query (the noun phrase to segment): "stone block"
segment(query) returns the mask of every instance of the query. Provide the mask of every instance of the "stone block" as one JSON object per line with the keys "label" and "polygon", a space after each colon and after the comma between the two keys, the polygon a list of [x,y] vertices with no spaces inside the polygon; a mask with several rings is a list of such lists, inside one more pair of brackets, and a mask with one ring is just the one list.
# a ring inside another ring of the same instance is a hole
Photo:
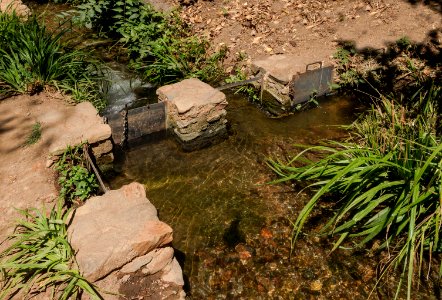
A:
{"label": "stone block", "polygon": [[87,279],[91,281],[99,280],[115,270],[120,268],[138,257],[145,255],[154,249],[169,244],[172,240],[172,229],[166,224],[158,220],[156,208],[146,198],[144,186],[138,183],[133,183],[116,190],[112,190],[101,196],[91,198],[82,206],[75,210],[72,216],[71,223],[68,229],[68,236],[73,248],[77,253],[76,257],[80,270]]}
{"label": "stone block", "polygon": [[109,144],[111,135],[111,129],[109,125],[105,124],[92,104],[88,102],[81,102],[70,110],[68,115],[54,113],[50,111],[40,117],[39,121],[50,125],[47,131],[53,136],[51,144],[49,146],[49,151],[50,155],[57,156],[61,155],[68,146],[75,146],[85,142],[98,145],[104,143],[103,147],[100,151],[104,154],[108,153],[113,149],[109,149],[113,144]]}
{"label": "stone block", "polygon": [[160,101],[166,102],[167,112],[167,127],[172,130],[184,149],[189,151],[201,148],[219,141],[227,136],[226,125],[226,112],[225,108],[227,105],[226,96],[221,92],[213,88],[209,85],[197,79],[193,78],[182,81],[178,83],[161,87],[157,91]]}

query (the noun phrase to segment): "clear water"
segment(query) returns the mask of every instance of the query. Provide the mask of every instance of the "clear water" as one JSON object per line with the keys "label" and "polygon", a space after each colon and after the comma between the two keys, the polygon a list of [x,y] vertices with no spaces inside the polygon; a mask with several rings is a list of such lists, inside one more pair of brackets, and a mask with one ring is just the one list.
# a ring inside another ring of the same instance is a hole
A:
{"label": "clear water", "polygon": [[[122,173],[111,181],[112,189],[133,181],[144,183],[149,200],[158,208],[160,218],[174,229],[174,245],[181,260],[188,283],[187,289],[193,299],[269,299],[302,299],[319,296],[331,299],[351,295],[366,297],[369,291],[366,285],[351,285],[356,262],[350,256],[346,259],[350,266],[344,267],[339,259],[328,256],[327,248],[312,237],[300,242],[290,261],[290,219],[307,199],[305,194],[297,194],[288,185],[268,185],[269,180],[276,179],[264,162],[268,157],[283,158],[295,151],[293,144],[314,144],[326,139],[337,139],[346,135],[337,125],[349,124],[355,119],[360,105],[352,99],[344,97],[334,97],[322,100],[319,107],[279,119],[271,119],[243,98],[236,95],[229,95],[228,118],[230,126],[230,136],[226,141],[212,147],[188,153],[181,150],[172,137],[166,137],[126,151],[120,166]],[[348,291],[338,291],[333,287],[342,282],[349,283]]]}

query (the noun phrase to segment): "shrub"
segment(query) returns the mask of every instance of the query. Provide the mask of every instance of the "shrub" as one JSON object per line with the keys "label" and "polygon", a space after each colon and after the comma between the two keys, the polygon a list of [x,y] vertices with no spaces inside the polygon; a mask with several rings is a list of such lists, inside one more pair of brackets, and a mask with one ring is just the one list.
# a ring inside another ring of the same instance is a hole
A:
{"label": "shrub", "polygon": [[72,94],[76,101],[84,101],[86,94],[99,109],[104,107],[100,93],[100,81],[97,63],[87,58],[87,53],[62,47],[61,39],[65,31],[55,34],[48,32],[45,26],[38,23],[35,17],[23,22],[17,15],[0,13],[0,92],[7,93],[28,93],[32,94],[43,90],[46,85],[55,86],[66,92],[70,93],[74,90],[78,92]]}
{"label": "shrub", "polygon": [[148,80],[154,83],[167,83],[190,77],[197,77],[205,81],[213,81],[219,78],[223,73],[220,63],[225,55],[225,48],[210,56],[207,52],[209,46],[206,40],[192,36],[190,30],[181,21],[176,12],[166,14],[155,11],[151,5],[139,0],[107,1],[91,0],[84,0],[77,6],[78,14],[74,19],[89,28],[93,28],[102,35],[118,39],[126,50],[131,61],[130,66],[139,72]]}
{"label": "shrub", "polygon": [[77,202],[83,202],[93,194],[97,192],[99,186],[96,178],[94,174],[89,172],[82,153],[84,148],[81,145],[73,148],[69,147],[66,149],[62,156],[57,162],[55,166],[56,169],[59,173],[60,197],[64,200],[66,205],[69,206]]}
{"label": "shrub", "polygon": [[45,209],[41,210],[33,209],[29,211],[20,211],[24,218],[18,221],[18,225],[14,233],[8,239],[11,245],[0,254],[0,299],[8,299],[17,294],[25,299],[31,298],[32,294],[44,292],[48,289],[52,289],[52,298],[65,299],[77,299],[83,291],[93,299],[102,299],[92,284],[87,281],[79,272],[74,259],[74,252],[67,239],[66,224],[68,213],[63,211],[60,204],[51,210],[47,218]]}
{"label": "shrub", "polygon": [[[376,239],[383,240],[380,249],[389,249],[390,260],[384,267],[381,277],[390,269],[402,268],[398,292],[403,279],[407,281],[407,296],[411,298],[412,280],[415,273],[421,275],[425,259],[431,262],[432,254],[442,251],[442,200],[442,145],[440,136],[436,132],[438,113],[436,109],[440,98],[440,87],[433,87],[427,91],[420,90],[409,102],[405,99],[395,100],[383,97],[380,103],[372,108],[368,115],[354,123],[350,128],[354,133],[350,140],[342,143],[331,142],[326,146],[308,147],[287,163],[270,160],[269,165],[281,178],[275,182],[292,181],[306,181],[310,183],[308,187],[314,190],[315,194],[299,214],[294,224],[292,243],[296,241],[305,223],[317,204],[327,196],[332,195],[337,199],[335,215],[321,228],[321,233],[339,236],[334,246],[333,251],[350,238],[359,248]],[[317,161],[308,160],[304,155],[309,152],[314,152],[323,157]],[[442,277],[442,264],[438,275]]]}

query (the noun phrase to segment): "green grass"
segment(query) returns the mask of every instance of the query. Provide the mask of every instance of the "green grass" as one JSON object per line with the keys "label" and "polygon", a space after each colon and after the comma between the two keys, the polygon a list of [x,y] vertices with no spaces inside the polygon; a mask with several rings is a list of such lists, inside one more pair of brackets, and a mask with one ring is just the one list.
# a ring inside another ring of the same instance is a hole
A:
{"label": "green grass", "polygon": [[[368,247],[373,242],[380,241],[380,250],[388,250],[390,260],[383,266],[380,279],[391,270],[400,270],[401,276],[396,295],[397,297],[403,281],[407,283],[407,300],[412,298],[413,279],[430,273],[432,256],[442,251],[442,147],[441,138],[437,131],[440,87],[433,87],[426,91],[421,90],[409,99],[394,100],[385,97],[365,116],[350,126],[352,137],[348,142],[331,142],[323,146],[307,147],[288,162],[270,160],[269,165],[281,178],[275,182],[295,181],[308,182],[307,188],[314,190],[314,195],[294,220],[292,247],[300,236],[304,226],[320,201],[331,196],[336,200],[335,213],[321,229],[320,233],[336,237],[333,250],[343,245],[358,248]],[[320,156],[320,160],[308,160],[306,153],[314,153]],[[439,279],[442,275],[442,266],[439,260],[439,275]]]}
{"label": "green grass", "polygon": [[88,100],[94,103],[98,109],[104,108],[104,104],[100,92],[100,84],[99,67],[97,63],[88,58],[87,53],[69,48],[63,45],[61,40],[65,32],[53,33],[49,32],[44,25],[40,24],[34,16],[24,21],[14,14],[8,14],[0,13],[0,93],[17,94],[33,94],[44,90],[46,86],[54,86],[71,95],[78,102]]}
{"label": "green grass", "polygon": [[82,292],[89,295],[91,299],[102,299],[92,284],[87,281],[79,272],[74,257],[74,252],[67,239],[66,224],[68,213],[62,210],[60,204],[51,210],[48,217],[44,208],[42,210],[32,209],[28,211],[20,211],[23,217],[18,223],[16,230],[9,238],[10,246],[0,254],[0,299],[9,299],[15,295],[23,299],[29,299],[32,294],[44,292],[49,289],[52,293],[52,299],[77,299]]}
{"label": "green grass", "polygon": [[41,124],[40,122],[36,122],[33,126],[30,133],[25,142],[26,145],[31,145],[36,143],[41,137]]}

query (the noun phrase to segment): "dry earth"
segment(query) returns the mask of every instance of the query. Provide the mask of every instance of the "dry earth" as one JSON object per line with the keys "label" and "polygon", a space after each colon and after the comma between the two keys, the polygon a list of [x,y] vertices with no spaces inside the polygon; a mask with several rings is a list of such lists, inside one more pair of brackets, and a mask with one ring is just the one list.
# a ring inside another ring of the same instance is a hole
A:
{"label": "dry earth", "polygon": [[13,229],[14,220],[20,216],[16,209],[24,209],[32,207],[40,208],[44,203],[49,208],[58,194],[55,184],[55,174],[53,170],[45,166],[48,156],[48,148],[53,140],[53,134],[47,134],[49,125],[44,123],[41,124],[41,139],[32,145],[26,145],[26,141],[32,130],[33,125],[50,109],[56,109],[68,115],[67,106],[58,94],[41,93],[33,96],[24,95],[9,98],[0,102],[0,109],[2,113],[0,117],[0,206],[0,240],[4,239]]}
{"label": "dry earth", "polygon": [[181,5],[187,4],[182,11],[182,17],[189,23],[193,25],[196,32],[207,37],[215,48],[224,43],[230,50],[229,61],[235,60],[242,51],[252,58],[270,54],[294,54],[306,58],[306,63],[322,60],[328,62],[341,41],[352,41],[358,49],[368,47],[376,49],[384,48],[405,35],[413,41],[421,43],[429,39],[429,32],[438,33],[440,42],[442,4],[438,1],[425,1],[401,0],[303,0],[226,0],[200,1],[181,1]]}

